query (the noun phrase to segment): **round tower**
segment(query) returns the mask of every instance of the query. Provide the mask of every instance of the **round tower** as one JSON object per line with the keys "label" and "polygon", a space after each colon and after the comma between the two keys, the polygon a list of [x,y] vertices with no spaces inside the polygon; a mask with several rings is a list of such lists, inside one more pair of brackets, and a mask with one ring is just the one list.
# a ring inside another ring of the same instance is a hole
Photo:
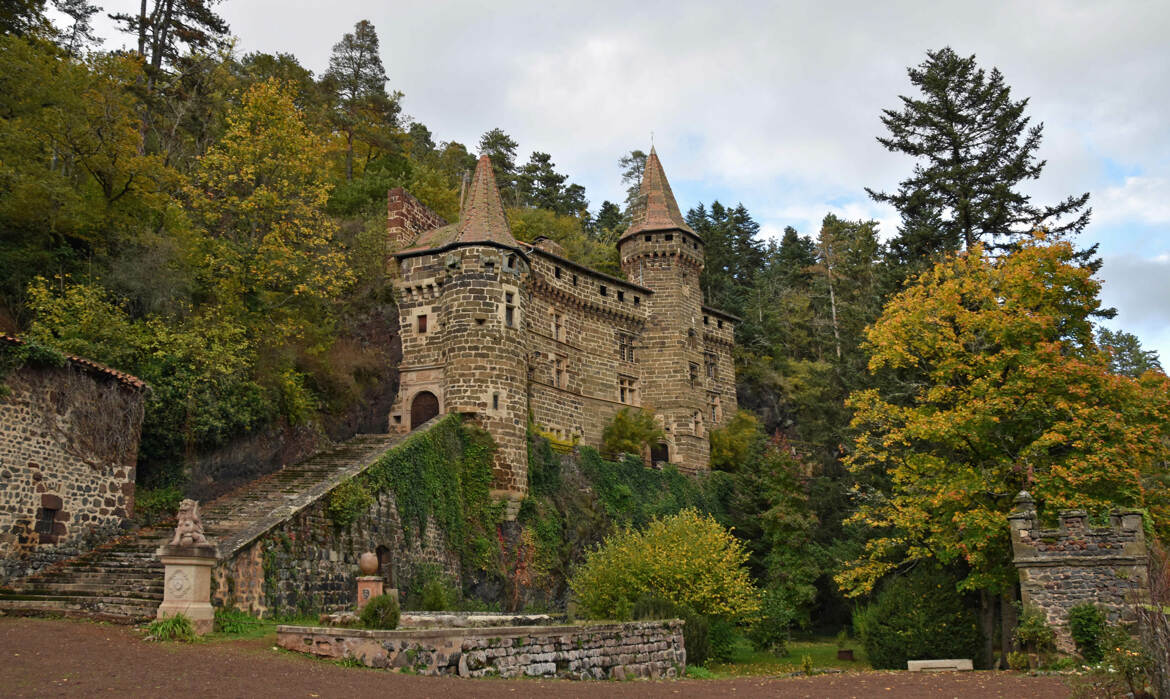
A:
{"label": "round tower", "polygon": [[704,261],[703,241],[682,216],[656,152],[652,148],[645,164],[639,197],[631,224],[618,243],[622,268],[629,280],[655,291],[648,301],[649,318],[642,338],[643,356],[652,356],[656,359],[643,373],[643,403],[652,407],[662,423],[669,460],[687,470],[705,470],[709,464],[709,447],[705,415],[707,402],[702,377],[705,363],[702,333],[703,304],[700,282]]}

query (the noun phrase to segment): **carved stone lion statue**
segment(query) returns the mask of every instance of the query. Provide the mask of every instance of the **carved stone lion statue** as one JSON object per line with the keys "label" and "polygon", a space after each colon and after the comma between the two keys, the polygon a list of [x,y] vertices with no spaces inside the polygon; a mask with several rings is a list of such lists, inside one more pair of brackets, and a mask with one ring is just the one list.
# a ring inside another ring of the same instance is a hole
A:
{"label": "carved stone lion statue", "polygon": [[203,526],[198,513],[198,502],[191,499],[184,499],[180,505],[177,516],[178,520],[174,535],[169,545],[174,546],[185,546],[204,545],[208,544],[203,532]]}

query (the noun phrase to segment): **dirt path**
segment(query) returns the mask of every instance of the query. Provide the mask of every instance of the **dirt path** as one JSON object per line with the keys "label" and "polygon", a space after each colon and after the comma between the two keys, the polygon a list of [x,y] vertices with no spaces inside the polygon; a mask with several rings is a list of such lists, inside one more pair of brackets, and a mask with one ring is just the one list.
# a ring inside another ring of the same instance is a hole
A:
{"label": "dirt path", "polygon": [[655,697],[1021,697],[1043,699],[1068,697],[1067,687],[1056,678],[1031,678],[989,673],[920,674],[877,672],[826,675],[809,678],[754,678],[644,682],[577,682],[553,680],[469,680],[410,676],[375,670],[353,669],[271,649],[271,639],[211,642],[191,645],[144,643],[134,631],[125,627],[66,620],[7,618],[0,618],[0,696],[89,696],[100,695],[145,696],[274,697],[362,697],[379,695],[402,697],[636,697],[640,699]]}

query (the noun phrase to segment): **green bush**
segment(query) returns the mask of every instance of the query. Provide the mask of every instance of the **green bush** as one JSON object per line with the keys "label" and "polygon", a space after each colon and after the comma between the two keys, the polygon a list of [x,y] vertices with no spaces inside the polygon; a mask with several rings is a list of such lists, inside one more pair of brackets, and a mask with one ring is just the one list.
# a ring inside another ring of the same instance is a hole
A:
{"label": "green bush", "polygon": [[197,638],[192,622],[186,615],[180,613],[151,622],[147,627],[150,639],[161,641],[171,641],[192,642]]}
{"label": "green bush", "polygon": [[137,520],[144,526],[152,526],[169,520],[175,517],[184,494],[181,489],[175,486],[167,486],[158,488],[137,488],[135,494],[135,512]]}
{"label": "green bush", "polygon": [[781,589],[774,588],[764,591],[759,618],[753,623],[748,632],[748,638],[757,650],[770,651],[779,656],[785,655],[789,631],[796,616],[797,612]]}
{"label": "green bush", "polygon": [[364,627],[368,629],[389,630],[397,628],[400,616],[400,610],[397,597],[383,593],[370,599],[360,613],[360,618]]}
{"label": "green bush", "polygon": [[457,596],[452,588],[444,583],[441,579],[433,578],[424,583],[421,593],[420,605],[422,610],[429,611],[440,611],[453,609],[455,605]]}
{"label": "green bush", "polygon": [[644,449],[663,438],[663,433],[649,410],[622,408],[604,428],[602,438],[602,453],[612,457],[625,453],[641,456]]}
{"label": "green bush", "polygon": [[736,640],[740,635],[735,624],[721,617],[711,617],[709,621],[709,654],[712,659],[722,662],[731,662]]}
{"label": "green bush", "polygon": [[707,618],[694,612],[684,605],[680,605],[653,595],[644,595],[634,603],[632,610],[632,618],[636,620],[652,620],[681,619],[684,623],[683,632],[687,666],[700,666],[705,664],[710,655],[709,632],[709,623]]}
{"label": "green bush", "polygon": [[1078,652],[1086,662],[1093,664],[1101,661],[1103,657],[1102,639],[1107,626],[1107,618],[1103,611],[1094,604],[1086,602],[1075,606],[1070,609],[1067,622],[1069,627],[1070,634],[1076,645]]}
{"label": "green bush", "polygon": [[690,608],[709,617],[720,617],[733,621],[751,621],[759,610],[758,594],[744,566],[747,556],[740,541],[710,516],[690,509],[654,521],[643,531],[629,529],[606,538],[602,546],[589,554],[568,582],[583,613],[593,619],[629,619],[635,602],[644,595],[653,595]]}
{"label": "green bush", "polygon": [[373,504],[374,500],[373,496],[360,480],[355,478],[346,481],[337,486],[331,493],[327,512],[330,519],[337,526],[342,528],[347,527],[355,521]]}
{"label": "green bush", "polygon": [[980,639],[975,613],[956,589],[956,579],[943,570],[921,564],[910,573],[888,580],[873,602],[854,615],[854,625],[874,669],[905,669],[907,660],[944,657],[973,657],[978,654]]}
{"label": "green bush", "polygon": [[233,607],[217,607],[214,613],[214,620],[215,630],[222,633],[236,635],[246,633],[263,626],[265,622]]}
{"label": "green bush", "polygon": [[1044,613],[1035,607],[1025,607],[1021,613],[1017,627],[1014,633],[1014,639],[1024,652],[1039,655],[1038,661],[1043,665],[1047,663],[1048,657],[1055,649],[1055,632],[1047,623]]}

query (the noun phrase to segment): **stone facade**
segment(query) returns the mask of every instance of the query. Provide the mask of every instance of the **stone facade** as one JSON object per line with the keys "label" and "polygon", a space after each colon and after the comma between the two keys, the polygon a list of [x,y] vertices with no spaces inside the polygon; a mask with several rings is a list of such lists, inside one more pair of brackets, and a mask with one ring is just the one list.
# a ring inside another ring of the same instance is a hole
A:
{"label": "stone facade", "polygon": [[428,230],[420,227],[434,222],[418,212],[419,203],[403,193],[390,196],[391,236],[404,247],[395,256],[403,356],[400,391],[389,418],[390,431],[406,432],[437,413],[457,412],[472,416],[491,433],[498,446],[495,486],[499,495],[516,499],[527,490],[526,430],[530,422],[564,440],[599,447],[604,426],[625,406],[651,409],[665,432],[665,440],[648,455],[656,462],[669,462],[691,472],[709,468],[708,430],[724,425],[737,409],[732,353],[735,317],[704,305],[698,279],[703,268],[703,242],[681,218],[655,152],[650,154],[642,187],[644,204],[618,245],[625,281],[566,260],[556,243],[543,239],[521,244],[511,237],[487,159],[480,161],[460,223]]}
{"label": "stone facade", "polygon": [[[4,377],[5,394],[0,396],[0,581],[30,574],[56,561],[75,556],[117,533],[133,514],[135,471],[146,386],[139,379],[73,356],[62,366],[24,366]],[[20,345],[20,340],[0,336],[1,350]]]}
{"label": "stone facade", "polygon": [[1059,516],[1059,528],[1042,530],[1038,525],[1036,507],[1027,492],[1018,495],[1016,510],[1009,516],[1014,560],[1019,573],[1022,604],[1039,608],[1057,633],[1057,647],[1066,653],[1076,650],[1067,629],[1068,610],[1080,603],[1091,602],[1103,608],[1111,623],[1135,623],[1134,602],[1149,598],[1148,577],[1148,556],[1141,514],[1133,511],[1115,511],[1110,518],[1110,526],[1105,528],[1087,527],[1087,513],[1077,510],[1062,511]]}
{"label": "stone facade", "polygon": [[407,540],[403,533],[393,495],[383,492],[371,507],[350,526],[339,530],[327,516],[329,497],[322,496],[311,505],[238,550],[226,553],[213,571],[212,600],[218,606],[234,606],[255,615],[353,609],[357,602],[358,558],[366,551],[377,552],[382,563],[380,572],[388,587],[411,580],[426,565],[451,580],[460,580],[459,555],[449,546],[445,534],[430,521],[425,531]]}
{"label": "stone facade", "polygon": [[686,654],[680,620],[570,626],[431,629],[382,631],[316,627],[278,626],[277,643],[286,649],[334,659],[355,658],[368,667],[409,669],[424,675],[456,675],[462,677],[563,677],[575,679],[619,679],[681,677],[685,671]]}

